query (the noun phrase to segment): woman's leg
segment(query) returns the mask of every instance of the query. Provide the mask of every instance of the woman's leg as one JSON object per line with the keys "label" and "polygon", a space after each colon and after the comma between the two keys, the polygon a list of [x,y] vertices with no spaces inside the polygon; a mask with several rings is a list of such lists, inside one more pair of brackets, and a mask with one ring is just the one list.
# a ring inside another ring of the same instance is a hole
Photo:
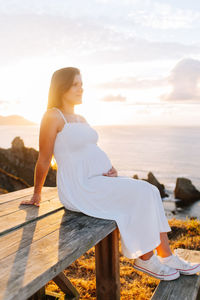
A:
{"label": "woman's leg", "polygon": [[160,235],[161,242],[159,246],[156,248],[157,252],[157,253],[159,256],[165,258],[163,257],[167,257],[171,255],[172,255],[171,248],[170,250],[169,240],[166,232],[161,232]]}
{"label": "woman's leg", "polygon": [[153,251],[149,251],[151,252],[146,253],[143,255],[138,258],[141,258],[143,260],[147,260],[151,258],[153,254]]}
{"label": "woman's leg", "polygon": [[[165,259],[171,260],[172,257],[173,259],[173,255],[171,255],[171,250],[170,250],[168,238],[166,232],[162,232],[161,234],[160,232],[160,238],[161,242],[159,246],[155,249],[158,249],[160,255],[168,256],[170,258],[165,258],[154,255],[153,256],[153,251],[148,252],[136,259],[135,260],[133,266],[135,269],[143,272],[146,273],[151,276],[162,280],[167,280],[167,281],[176,279],[180,276],[180,272],[179,271],[180,267],[176,268],[176,263],[174,268],[166,264],[166,261],[164,263],[160,260],[167,260]],[[198,267],[197,265],[197,269],[198,271]]]}
{"label": "woman's leg", "polygon": [[[161,242],[159,246],[156,248],[157,252],[157,254],[161,257],[167,257],[171,255],[172,253],[170,248],[169,243],[168,237],[166,232],[162,232],[161,234],[160,232],[160,238]],[[150,259],[153,254],[153,251],[150,251],[150,252],[143,254],[145,255],[140,256],[141,259],[146,260]]]}

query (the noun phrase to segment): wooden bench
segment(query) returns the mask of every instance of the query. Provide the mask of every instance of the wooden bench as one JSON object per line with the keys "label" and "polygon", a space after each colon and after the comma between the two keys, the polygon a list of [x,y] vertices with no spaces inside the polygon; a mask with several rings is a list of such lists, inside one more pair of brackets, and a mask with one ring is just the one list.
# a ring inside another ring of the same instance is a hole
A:
{"label": "wooden bench", "polygon": [[[172,281],[166,282],[168,281],[160,281],[160,282],[155,291],[151,299],[152,300],[196,300],[196,299],[200,300],[200,276],[196,275],[192,275],[188,276],[184,275],[182,275],[177,279]],[[196,262],[200,263],[200,251],[188,250],[179,248],[177,251],[178,255],[179,255],[184,259],[188,260],[192,262]]]}
{"label": "wooden bench", "polygon": [[79,299],[79,294],[75,288],[63,273],[64,269],[95,245],[96,287],[97,299],[112,300],[120,300],[119,255],[119,232],[115,221],[91,217],[77,212],[73,212],[65,209],[59,201],[56,188],[52,188],[44,187],[42,193],[42,201],[40,207],[25,205],[19,205],[22,200],[30,199],[33,192],[33,187],[6,194],[0,196],[0,215],[1,219],[0,226],[0,300],[50,299],[45,296],[45,284],[52,279],[60,288],[64,293],[68,294],[68,299]]}
{"label": "wooden bench", "polygon": [[[30,199],[33,192],[33,188],[29,188],[0,196],[0,300],[23,300],[52,299],[45,295],[45,284],[52,279],[60,288],[67,295],[65,299],[79,299],[79,294],[76,289],[62,272],[66,268],[88,250],[95,245],[96,288],[97,300],[120,300],[119,253],[119,232],[115,221],[95,218],[79,213],[66,210],[59,201],[56,188],[51,188],[43,187],[41,207],[31,206],[19,205],[22,200]],[[152,300],[189,300],[200,299],[199,289],[200,283],[200,276],[195,275],[191,276],[182,276],[178,279],[170,282],[161,281],[153,295]],[[180,255],[192,261],[200,261],[200,251],[194,251],[179,249]]]}

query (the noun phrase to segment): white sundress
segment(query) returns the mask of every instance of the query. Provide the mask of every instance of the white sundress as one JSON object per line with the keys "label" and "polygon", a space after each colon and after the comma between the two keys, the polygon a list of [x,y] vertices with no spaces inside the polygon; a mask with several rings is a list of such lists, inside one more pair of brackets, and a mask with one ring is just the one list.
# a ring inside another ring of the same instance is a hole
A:
{"label": "white sundress", "polygon": [[111,177],[102,175],[112,167],[111,162],[106,153],[97,146],[98,134],[88,123],[78,122],[68,123],[60,110],[56,108],[59,112],[65,122],[63,129],[57,134],[54,147],[54,156],[58,165],[57,174],[57,185],[59,198],[62,204],[69,210],[81,212],[87,215],[99,218],[115,220],[118,226],[120,234],[122,250],[123,255],[129,258],[136,258],[156,248],[160,243],[160,232],[169,232],[171,229],[166,218],[160,194],[157,187],[145,181],[130,178],[125,176]]}

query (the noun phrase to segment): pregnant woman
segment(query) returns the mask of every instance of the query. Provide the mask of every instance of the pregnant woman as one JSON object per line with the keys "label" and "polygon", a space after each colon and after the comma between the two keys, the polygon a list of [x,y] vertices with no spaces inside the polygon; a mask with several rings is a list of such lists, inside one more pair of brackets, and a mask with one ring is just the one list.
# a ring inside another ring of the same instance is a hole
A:
{"label": "pregnant woman", "polygon": [[[190,275],[200,271],[200,265],[187,262],[172,254],[169,245],[167,234],[170,230],[158,189],[146,181],[133,179],[126,177],[118,176],[116,171],[107,155],[97,146],[98,134],[87,122],[83,117],[74,113],[74,106],[82,103],[82,96],[83,92],[81,75],[79,69],[69,67],[58,70],[53,74],[49,90],[48,105],[40,126],[39,149],[39,155],[35,169],[34,193],[30,201],[24,201],[20,204],[30,204],[40,206],[41,192],[53,154],[56,160],[58,168],[57,173],[57,185],[60,202],[69,210],[81,212],[87,215],[100,218],[115,220],[119,228],[123,255],[134,260],[133,267],[161,280],[174,280],[182,274]],[[157,255],[152,251],[156,249]]]}

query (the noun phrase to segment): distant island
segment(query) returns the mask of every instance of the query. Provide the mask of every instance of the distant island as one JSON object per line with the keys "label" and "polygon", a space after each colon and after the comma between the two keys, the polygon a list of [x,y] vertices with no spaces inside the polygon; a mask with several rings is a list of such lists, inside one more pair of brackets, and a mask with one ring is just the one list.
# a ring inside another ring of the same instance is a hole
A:
{"label": "distant island", "polygon": [[0,116],[0,125],[37,125],[37,124],[28,120],[21,116],[17,115],[12,115],[8,116]]}

